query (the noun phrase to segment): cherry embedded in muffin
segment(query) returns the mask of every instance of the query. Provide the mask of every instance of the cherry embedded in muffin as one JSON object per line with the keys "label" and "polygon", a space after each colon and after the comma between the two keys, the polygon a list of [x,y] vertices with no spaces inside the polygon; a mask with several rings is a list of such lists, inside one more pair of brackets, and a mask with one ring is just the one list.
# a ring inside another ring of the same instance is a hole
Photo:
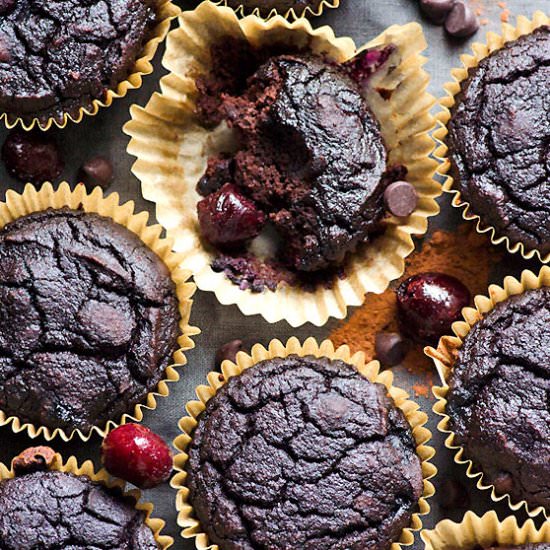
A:
{"label": "cherry embedded in muffin", "polygon": [[257,208],[253,201],[244,196],[235,185],[227,183],[216,192],[209,195],[197,204],[198,217],[202,235],[213,245],[230,248],[242,245],[248,240],[258,235],[265,222],[265,214]]}

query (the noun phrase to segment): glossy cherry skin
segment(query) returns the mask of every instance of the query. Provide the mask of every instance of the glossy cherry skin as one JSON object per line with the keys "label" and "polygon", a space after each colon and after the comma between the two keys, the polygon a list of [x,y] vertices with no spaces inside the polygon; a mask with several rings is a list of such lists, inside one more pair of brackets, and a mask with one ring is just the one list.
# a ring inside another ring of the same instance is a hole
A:
{"label": "glossy cherry skin", "polygon": [[461,318],[461,310],[470,304],[470,293],[463,283],[454,277],[446,274],[435,272],[428,272],[415,275],[402,282],[397,291],[397,299],[398,313],[401,331],[418,343],[435,345],[440,337],[446,334],[451,334],[451,324]]}
{"label": "glossy cherry skin", "polygon": [[253,201],[241,194],[235,185],[226,183],[217,191],[209,195],[197,204],[198,218],[202,236],[215,246],[222,248],[235,248],[258,235],[265,223],[265,214],[257,208]]}
{"label": "glossy cherry skin", "polygon": [[103,464],[110,474],[125,480],[141,488],[149,488],[154,487],[168,480],[173,467],[173,457],[170,449],[163,439],[146,427],[138,424],[129,423],[118,427],[109,433],[104,440],[101,449],[101,456]]}

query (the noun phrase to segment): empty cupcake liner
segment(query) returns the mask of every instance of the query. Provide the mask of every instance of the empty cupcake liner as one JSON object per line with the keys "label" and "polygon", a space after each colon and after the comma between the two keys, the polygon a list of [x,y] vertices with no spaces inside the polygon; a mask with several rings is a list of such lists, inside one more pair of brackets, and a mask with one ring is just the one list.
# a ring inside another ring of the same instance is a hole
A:
{"label": "empty cupcake liner", "polygon": [[187,360],[184,353],[195,346],[190,337],[200,333],[199,329],[189,324],[192,302],[191,298],[197,288],[189,280],[191,273],[182,268],[182,256],[173,252],[171,239],[161,238],[163,228],[159,225],[147,225],[149,214],[145,212],[134,213],[134,201],[129,201],[121,205],[118,193],[113,193],[105,197],[98,186],[89,194],[83,184],[78,184],[73,192],[65,181],[55,190],[50,183],[46,183],[39,189],[28,183],[21,194],[11,190],[7,190],[5,202],[0,202],[0,229],[10,222],[34,212],[65,207],[96,213],[109,218],[133,232],[161,259],[170,271],[172,279],[176,286],[180,317],[178,343],[179,348],[173,354],[173,363],[166,368],[163,377],[153,392],[148,393],[143,403],[137,404],[131,412],[126,413],[118,420],[110,420],[103,427],[95,426],[88,433],[84,433],[79,429],[75,429],[69,433],[60,428],[52,429],[46,426],[38,426],[24,421],[15,416],[9,416],[0,409],[0,426],[11,425],[12,432],[26,431],[30,438],[43,437],[48,441],[58,436],[66,442],[76,435],[83,441],[88,441],[94,432],[103,437],[112,429],[118,425],[133,421],[141,422],[143,415],[143,409],[154,410],[157,405],[157,398],[169,396],[169,388],[168,384],[180,380],[176,368],[186,364]]}
{"label": "empty cupcake liner", "polygon": [[[248,15],[252,15],[266,19],[269,19],[277,15],[280,15],[286,19],[293,20],[303,17],[318,16],[322,15],[325,9],[333,9],[338,8],[340,4],[340,0],[321,0],[317,7],[306,6],[303,10],[297,12],[297,9],[291,8],[285,11],[279,11],[274,8],[269,11],[270,12],[262,16],[262,11],[259,7],[252,9],[248,8],[241,4],[233,8],[236,13],[241,17]],[[228,0],[223,0],[215,2],[215,4],[232,8],[228,3]]]}
{"label": "empty cupcake liner", "polygon": [[[161,533],[165,525],[165,521],[153,517],[154,507],[152,503],[145,501],[141,501],[142,496],[141,492],[137,489],[125,491],[125,483],[123,480],[111,477],[104,468],[96,472],[92,461],[88,460],[80,465],[76,457],[70,456],[65,463],[60,454],[56,453],[54,458],[48,469],[72,474],[78,476],[86,476],[95,482],[100,483],[109,488],[119,488],[124,496],[132,498],[135,502],[135,509],[145,512],[145,523],[152,531],[157,542],[162,550],[170,548],[173,544],[173,538]],[[2,463],[0,463],[0,480],[10,479],[15,477],[13,462],[10,469]]]}
{"label": "empty cupcake liner", "polygon": [[305,18],[290,23],[278,15],[266,21],[252,15],[240,20],[231,9],[204,2],[194,10],[179,16],[179,27],[169,34],[163,64],[171,73],[161,79],[161,93],[154,93],[145,108],[133,106],[131,110],[132,119],[123,129],[131,138],[127,151],[138,158],[131,169],[140,181],[144,197],[155,202],[157,216],[175,242],[175,249],[183,254],[199,289],[214,292],[222,305],[236,304],[245,315],[261,314],[268,322],[286,321],[294,327],[309,322],[321,327],[330,317],[345,318],[348,306],[361,305],[367,292],[383,292],[391,281],[402,275],[406,258],[414,248],[412,236],[426,233],[428,218],[439,212],[435,198],[441,193],[440,185],[433,180],[437,162],[429,157],[434,145],[428,134],[435,126],[435,120],[429,112],[435,100],[425,91],[430,78],[422,67],[426,60],[420,55],[426,45],[420,25],[413,23],[389,28],[362,48],[379,47],[392,44],[397,48],[382,69],[371,78],[369,104],[380,122],[384,138],[389,150],[389,164],[405,164],[409,170],[407,178],[415,187],[420,201],[415,212],[406,219],[390,218],[385,233],[350,258],[347,277],[335,280],[333,288],[319,287],[313,292],[282,284],[277,290],[258,293],[240,289],[222,274],[210,269],[215,254],[201,243],[195,206],[200,198],[194,187],[205,169],[208,156],[234,140],[223,124],[211,131],[197,125],[194,113],[196,95],[195,78],[209,70],[211,45],[227,37],[244,38],[255,46],[283,42],[304,47],[340,62],[353,57],[358,51],[350,38],[337,38],[328,26],[314,29]]}
{"label": "empty cupcake liner", "polygon": [[444,141],[448,133],[447,125],[451,117],[451,110],[456,101],[456,96],[460,93],[461,84],[469,75],[469,71],[477,66],[481,60],[503,47],[505,43],[515,40],[523,35],[529,34],[538,27],[550,24],[550,18],[540,11],[536,11],[531,20],[523,16],[518,16],[515,27],[507,23],[502,23],[502,33],[499,35],[492,32],[487,33],[486,43],[477,43],[472,44],[473,55],[465,54],[460,57],[462,67],[456,68],[451,71],[453,80],[444,85],[446,95],[439,100],[440,110],[437,114],[438,126],[433,136],[437,143],[435,155],[441,162],[437,169],[437,174],[443,178],[443,191],[452,194],[451,206],[461,209],[463,219],[467,221],[475,221],[476,229],[479,233],[489,233],[491,241],[494,245],[504,243],[510,253],[520,253],[524,259],[529,259],[535,256],[544,263],[550,261],[550,253],[542,257],[539,251],[535,249],[529,249],[520,242],[511,242],[507,236],[499,235],[498,230],[492,226],[485,223],[483,219],[472,211],[471,205],[463,199],[459,190],[454,187],[454,180],[449,173],[451,164],[447,155],[448,148]]}
{"label": "empty cupcake liner", "polygon": [[487,296],[477,295],[474,300],[475,308],[467,307],[462,310],[463,321],[458,321],[452,324],[453,336],[443,336],[439,341],[437,348],[425,347],[425,353],[433,360],[443,386],[434,386],[433,392],[437,400],[433,407],[433,411],[442,418],[438,424],[438,430],[446,435],[445,444],[447,448],[455,451],[454,458],[455,463],[466,465],[466,474],[470,479],[475,480],[478,490],[491,490],[491,499],[495,502],[505,500],[513,512],[524,508],[530,517],[534,517],[542,513],[547,518],[548,514],[544,507],[540,506],[533,508],[524,500],[513,502],[509,494],[497,494],[494,485],[487,483],[484,479],[484,473],[465,454],[464,447],[455,442],[455,434],[449,427],[450,417],[446,414],[447,396],[449,389],[448,380],[464,340],[470,329],[499,303],[514,295],[521,294],[525,291],[550,286],[550,267],[544,265],[538,275],[528,270],[523,271],[519,280],[511,276],[505,277],[502,287],[495,285],[490,285]]}
{"label": "empty cupcake liner", "polygon": [[515,516],[508,516],[501,522],[494,511],[489,511],[480,517],[471,511],[467,511],[461,522],[454,522],[448,519],[438,522],[433,530],[422,530],[420,535],[424,543],[424,550],[472,550],[479,547],[484,548],[506,546],[513,546],[538,543],[550,543],[550,523],[544,523],[539,529],[530,518],[520,526]]}
{"label": "empty cupcake liner", "polygon": [[151,62],[157,50],[159,44],[164,40],[170,29],[171,21],[181,13],[181,9],[172,3],[172,0],[156,0],[157,23],[150,33],[150,37],[144,45],[140,54],[126,79],[117,84],[116,89],[107,89],[104,99],[93,99],[90,105],[81,107],[77,110],[64,112],[61,116],[53,116],[43,120],[39,117],[22,117],[6,112],[0,113],[0,118],[5,124],[7,128],[11,129],[19,125],[27,132],[35,128],[45,131],[49,130],[52,126],[62,129],[66,127],[69,122],[80,123],[85,116],[96,116],[100,109],[109,107],[115,99],[123,98],[127,95],[128,91],[140,88],[142,84],[142,77],[151,74],[154,69]]}
{"label": "empty cupcake liner", "polygon": [[240,375],[243,371],[262,361],[278,357],[286,357],[290,355],[324,357],[334,360],[341,360],[356,367],[358,371],[370,381],[383,384],[387,389],[389,395],[404,414],[412,429],[412,433],[417,445],[416,450],[422,464],[423,482],[424,490],[418,504],[418,511],[412,515],[411,525],[402,531],[399,541],[392,544],[392,550],[399,550],[400,547],[413,545],[415,532],[422,528],[421,516],[427,515],[431,509],[427,500],[436,491],[430,480],[436,475],[437,469],[430,461],[436,452],[428,443],[433,435],[425,426],[428,419],[427,415],[421,411],[416,403],[408,399],[408,394],[403,390],[393,386],[393,373],[388,370],[380,372],[380,365],[377,360],[366,364],[364,354],[359,352],[352,355],[347,345],[336,348],[330,340],[324,340],[320,344],[311,336],[302,343],[293,336],[285,344],[276,339],[272,340],[266,348],[259,344],[253,345],[250,355],[242,351],[237,354],[235,363],[225,359],[221,367],[222,374],[215,372],[210,372],[207,377],[208,385],[200,385],[195,389],[198,400],[190,401],[185,406],[187,414],[179,420],[179,427],[182,433],[174,441],[174,445],[180,452],[174,457],[174,467],[177,472],[171,480],[172,487],[177,489],[176,506],[178,513],[178,525],[183,528],[182,534],[183,538],[194,538],[197,550],[211,549],[216,550],[219,546],[209,544],[208,537],[201,529],[199,521],[195,519],[192,505],[189,501],[189,491],[186,485],[186,476],[185,467],[188,457],[186,450],[192,439],[192,433],[198,423],[198,418],[205,409],[207,403],[226,382],[231,377]]}

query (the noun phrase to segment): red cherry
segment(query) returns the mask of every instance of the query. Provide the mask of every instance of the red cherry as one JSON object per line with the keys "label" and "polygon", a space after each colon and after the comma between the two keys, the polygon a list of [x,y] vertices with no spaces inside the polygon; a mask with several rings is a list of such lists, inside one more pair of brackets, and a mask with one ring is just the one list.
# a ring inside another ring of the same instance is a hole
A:
{"label": "red cherry", "polygon": [[461,310],[470,304],[470,293],[463,283],[454,277],[441,273],[429,272],[415,275],[404,281],[397,290],[397,302],[399,319],[402,331],[413,339],[421,343],[436,344],[438,339],[445,334],[451,334],[451,324],[461,318]]}
{"label": "red cherry", "polygon": [[146,427],[138,424],[129,423],[118,427],[109,433],[104,440],[101,449],[101,456],[103,464],[110,474],[123,479],[141,488],[149,488],[154,487],[168,480],[171,474],[173,463],[172,452],[164,440]]}
{"label": "red cherry", "polygon": [[50,135],[39,131],[25,132],[18,130],[12,130],[6,139],[2,148],[2,158],[9,173],[20,181],[40,184],[46,181],[54,182],[63,171],[64,165],[57,143]]}
{"label": "red cherry", "polygon": [[258,209],[253,201],[241,194],[235,185],[226,183],[216,192],[209,195],[197,204],[198,218],[202,235],[212,244],[219,247],[235,247],[243,244],[248,240],[258,235],[265,222],[265,214]]}

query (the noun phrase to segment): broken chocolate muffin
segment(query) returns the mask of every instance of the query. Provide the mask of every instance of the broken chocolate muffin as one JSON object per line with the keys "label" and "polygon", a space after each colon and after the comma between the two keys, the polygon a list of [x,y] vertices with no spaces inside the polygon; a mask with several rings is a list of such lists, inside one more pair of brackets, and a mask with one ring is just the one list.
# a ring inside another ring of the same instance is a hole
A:
{"label": "broken chocolate muffin", "polygon": [[94,99],[104,100],[105,93],[127,77],[142,49],[156,20],[155,0],[58,0],[51,2],[36,0],[17,0],[10,9],[0,17],[0,110],[29,121],[36,117],[43,121],[51,117],[61,120],[64,112],[74,114],[82,107],[89,108]]}
{"label": "broken chocolate muffin", "polygon": [[472,460],[476,468],[483,470],[485,483],[493,484],[498,494],[509,494],[514,502],[525,500],[532,507],[543,506],[550,511],[550,408],[548,400],[550,389],[550,288],[546,287],[513,296],[500,303],[475,324],[465,338],[449,381],[446,411],[450,418],[449,427],[455,434],[456,443],[464,447],[464,458]]}
{"label": "broken chocolate muffin", "polygon": [[340,360],[292,355],[263,361],[232,378],[208,401],[205,411],[200,415],[188,449],[187,478],[191,504],[210,542],[225,550],[261,548],[265,550],[369,548],[387,550],[409,524],[423,490],[421,462],[416,452],[416,444],[404,414],[393,402],[383,385],[370,382],[352,366]]}
{"label": "broken chocolate muffin", "polygon": [[102,426],[109,420],[118,420],[123,413],[130,412],[158,384],[177,347],[179,312],[175,286],[163,261],[131,231],[109,219],[96,214],[62,208],[30,214],[6,225],[0,233],[0,409],[8,416],[16,416],[22,421],[53,428],[90,430],[92,426]]}
{"label": "broken chocolate muffin", "polygon": [[468,78],[464,80],[451,113],[446,140],[449,150],[454,185],[484,224],[495,227],[497,236],[506,236],[512,244],[522,243],[529,249],[536,249],[544,256],[550,252],[550,104],[548,100],[548,90],[550,79],[550,27],[544,26],[505,45],[481,61],[478,66],[470,69]]}
{"label": "broken chocolate muffin", "polygon": [[216,62],[211,76],[197,81],[198,92],[197,111],[203,125],[214,125],[223,121],[234,131],[238,144],[236,152],[224,152],[209,159],[205,174],[198,183],[197,190],[206,197],[197,205],[202,236],[222,252],[246,250],[247,244],[268,226],[279,237],[277,259],[287,268],[299,273],[317,272],[341,266],[347,256],[381,230],[385,210],[383,199],[384,189],[391,180],[386,173],[387,153],[378,123],[368,106],[361,87],[350,75],[353,71],[312,54],[295,53],[278,55],[252,51],[237,43],[235,47],[241,60],[235,74]]}

